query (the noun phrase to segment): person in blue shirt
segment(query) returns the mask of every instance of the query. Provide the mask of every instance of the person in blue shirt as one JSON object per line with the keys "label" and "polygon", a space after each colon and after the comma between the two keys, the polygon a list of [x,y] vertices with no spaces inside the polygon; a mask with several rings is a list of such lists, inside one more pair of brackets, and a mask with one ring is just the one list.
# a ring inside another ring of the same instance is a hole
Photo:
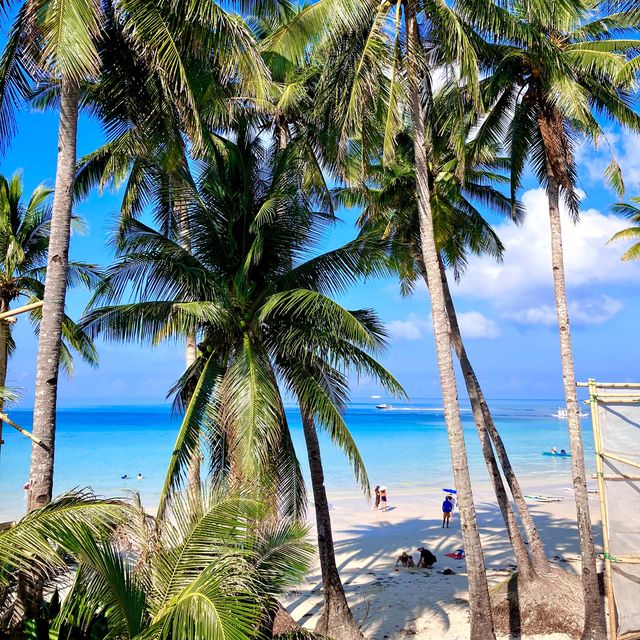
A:
{"label": "person in blue shirt", "polygon": [[454,504],[451,496],[446,496],[446,497],[442,505],[443,517],[442,529],[443,527],[449,528],[449,524],[453,510]]}

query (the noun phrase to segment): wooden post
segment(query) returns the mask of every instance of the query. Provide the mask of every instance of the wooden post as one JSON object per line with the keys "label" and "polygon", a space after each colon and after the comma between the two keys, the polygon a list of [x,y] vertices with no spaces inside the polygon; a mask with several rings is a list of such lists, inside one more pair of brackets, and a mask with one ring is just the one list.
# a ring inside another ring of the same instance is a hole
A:
{"label": "wooden post", "polygon": [[23,435],[27,437],[37,444],[44,447],[45,446],[42,440],[38,438],[31,433],[14,422],[4,413],[0,411],[0,420],[1,420],[11,426]]}
{"label": "wooden post", "polygon": [[617,640],[616,613],[612,580],[609,541],[608,525],[602,448],[602,440],[599,420],[597,391],[595,379],[590,378],[588,383],[596,460],[596,474],[598,486],[598,493],[601,517],[603,542],[605,573],[605,592],[609,616],[610,640]]}
{"label": "wooden post", "polygon": [[39,301],[14,309],[9,310],[3,313],[0,313],[0,320],[5,320],[19,314],[23,313],[42,307],[44,303],[43,301]]}
{"label": "wooden post", "polygon": [[[14,316],[42,307],[44,303],[43,301],[37,301],[37,302],[13,309],[0,313],[0,322],[11,323],[15,323],[16,319]],[[35,441],[37,441],[30,433],[8,420],[9,419],[2,418],[2,419],[15,428]],[[0,451],[4,442],[2,436],[2,423],[0,420]],[[42,441],[37,442],[42,445]]]}

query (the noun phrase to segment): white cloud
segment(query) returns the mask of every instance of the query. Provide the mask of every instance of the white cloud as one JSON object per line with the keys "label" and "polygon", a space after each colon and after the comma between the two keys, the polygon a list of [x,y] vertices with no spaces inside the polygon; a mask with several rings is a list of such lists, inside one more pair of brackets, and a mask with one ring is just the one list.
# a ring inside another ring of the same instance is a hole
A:
{"label": "white cloud", "polygon": [[430,323],[413,313],[408,316],[406,320],[393,320],[387,323],[386,327],[391,337],[396,339],[409,340],[415,341],[421,339],[426,331],[430,329]]}
{"label": "white cloud", "polygon": [[[524,194],[523,201],[527,214],[520,228],[509,222],[499,224],[495,228],[506,248],[503,264],[499,264],[488,258],[471,257],[467,272],[455,289],[458,294],[492,301],[506,316],[518,310],[526,315],[527,309],[535,309],[544,304],[552,304],[552,280],[549,226],[546,195],[543,189],[533,189]],[[563,239],[567,287],[573,290],[596,284],[604,285],[627,281],[640,282],[640,263],[624,263],[619,259],[625,248],[619,244],[607,245],[608,238],[625,226],[625,221],[617,217],[603,214],[591,208],[581,213],[580,222],[574,225],[566,212],[562,211]]]}
{"label": "white cloud", "polygon": [[[622,309],[623,305],[621,301],[606,295],[577,301],[569,305],[570,320],[575,325],[593,325],[602,324],[612,318]],[[557,324],[556,308],[547,304],[542,305],[505,312],[504,316],[521,324],[553,326]]]}
{"label": "white cloud", "polygon": [[499,336],[499,328],[496,322],[488,318],[481,313],[476,311],[458,313],[458,321],[463,338],[467,339],[482,338],[492,339]]}
{"label": "white cloud", "polygon": [[640,155],[637,150],[640,145],[640,135],[613,131],[609,129],[605,132],[606,140],[602,140],[597,149],[587,142],[578,146],[576,150],[576,160],[587,181],[593,184],[606,185],[605,171],[612,159],[612,148],[615,152],[615,157],[621,168],[626,187],[635,189],[640,182]]}
{"label": "white cloud", "polygon": [[[458,313],[458,319],[462,335],[465,339],[496,338],[499,334],[499,329],[496,323],[479,312],[475,311]],[[422,318],[413,312],[404,320],[393,320],[385,324],[392,338],[401,340],[416,341],[428,336],[432,329],[430,320]]]}

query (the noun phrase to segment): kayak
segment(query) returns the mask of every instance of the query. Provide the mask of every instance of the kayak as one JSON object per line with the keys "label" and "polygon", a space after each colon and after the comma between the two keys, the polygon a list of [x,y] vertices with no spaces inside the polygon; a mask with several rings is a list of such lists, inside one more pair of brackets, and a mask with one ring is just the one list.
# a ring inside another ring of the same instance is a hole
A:
{"label": "kayak", "polygon": [[571,457],[571,453],[551,452],[542,452],[543,457],[544,456],[563,457]]}

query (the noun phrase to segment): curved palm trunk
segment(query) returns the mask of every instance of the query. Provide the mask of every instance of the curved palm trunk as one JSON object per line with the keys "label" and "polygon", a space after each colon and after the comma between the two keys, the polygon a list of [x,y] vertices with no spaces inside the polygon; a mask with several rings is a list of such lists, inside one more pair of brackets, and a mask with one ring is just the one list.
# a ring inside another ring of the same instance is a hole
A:
{"label": "curved palm trunk", "polygon": [[457,316],[444,270],[442,270],[443,286],[450,324],[452,344],[460,363],[472,406],[478,407],[474,411],[474,418],[481,418],[492,443],[518,510],[528,543],[535,571],[542,574],[548,573],[550,568],[541,539],[516,475],[512,467],[503,441],[494,423],[492,415],[466,351],[457,320]]}
{"label": "curved palm trunk", "polygon": [[[188,485],[187,490],[189,495],[199,502],[201,486],[201,454],[198,449],[190,458],[188,468]],[[195,363],[197,356],[197,344],[195,334],[187,334],[185,342],[185,356],[186,370]]]}
{"label": "curved palm trunk", "polygon": [[414,134],[414,144],[421,251],[426,271],[432,284],[430,291],[435,342],[454,479],[457,491],[461,525],[468,571],[471,636],[475,640],[495,639],[484,560],[473,499],[464,438],[458,405],[456,383],[450,343],[448,322],[442,282],[439,276],[439,257],[435,240],[430,200],[423,114],[417,69],[417,57],[418,37],[414,0],[408,0],[405,4],[405,15],[407,46],[406,66],[409,91],[409,104]]}
{"label": "curved palm trunk", "polygon": [[[487,427],[487,416],[484,408],[488,413],[488,408],[475,373],[468,358],[461,334],[454,305],[452,299],[444,266],[440,260],[440,273],[449,323],[451,344],[460,362],[462,371],[486,465],[495,491],[497,501],[502,514],[520,574],[527,579],[535,578],[535,570],[528,553],[504,485],[496,459]],[[428,287],[427,276],[424,272],[425,281]]]}
{"label": "curved palm trunk", "polygon": [[[187,473],[188,481],[187,490],[189,495],[199,502],[201,486],[201,463],[202,457],[199,449],[190,457]],[[178,214],[177,219],[179,240],[182,248],[188,251],[191,251],[191,236],[187,208],[185,202],[177,201],[175,205]],[[185,368],[187,369],[194,364],[197,358],[197,339],[195,333],[190,333],[186,336],[185,343]]]}
{"label": "curved palm trunk", "polygon": [[572,349],[563,257],[561,222],[559,203],[559,184],[550,166],[547,173],[548,184],[547,188],[551,236],[551,247],[554,291],[558,321],[563,384],[567,411],[573,482],[582,565],[582,580],[585,610],[585,624],[582,636],[583,640],[605,640],[606,636],[603,602],[600,596],[595,558],[595,551],[589,506],[582,439]]}
{"label": "curved palm trunk", "polygon": [[56,409],[61,339],[61,329],[65,305],[73,189],[76,166],[76,145],[78,114],[79,86],[63,75],[60,91],[60,109],[57,165],[44,296],[44,303],[39,333],[34,411],[33,434],[42,441],[43,445],[33,444],[31,451],[30,480],[28,507],[30,511],[41,507],[50,502],[52,496],[56,422]]}
{"label": "curved palm trunk", "polygon": [[336,563],[328,499],[326,493],[319,441],[313,420],[303,409],[302,414],[302,422],[309,464],[315,507],[319,555],[323,585],[324,607],[315,631],[320,634],[336,640],[361,640],[363,636],[358,627],[348,605]]}

